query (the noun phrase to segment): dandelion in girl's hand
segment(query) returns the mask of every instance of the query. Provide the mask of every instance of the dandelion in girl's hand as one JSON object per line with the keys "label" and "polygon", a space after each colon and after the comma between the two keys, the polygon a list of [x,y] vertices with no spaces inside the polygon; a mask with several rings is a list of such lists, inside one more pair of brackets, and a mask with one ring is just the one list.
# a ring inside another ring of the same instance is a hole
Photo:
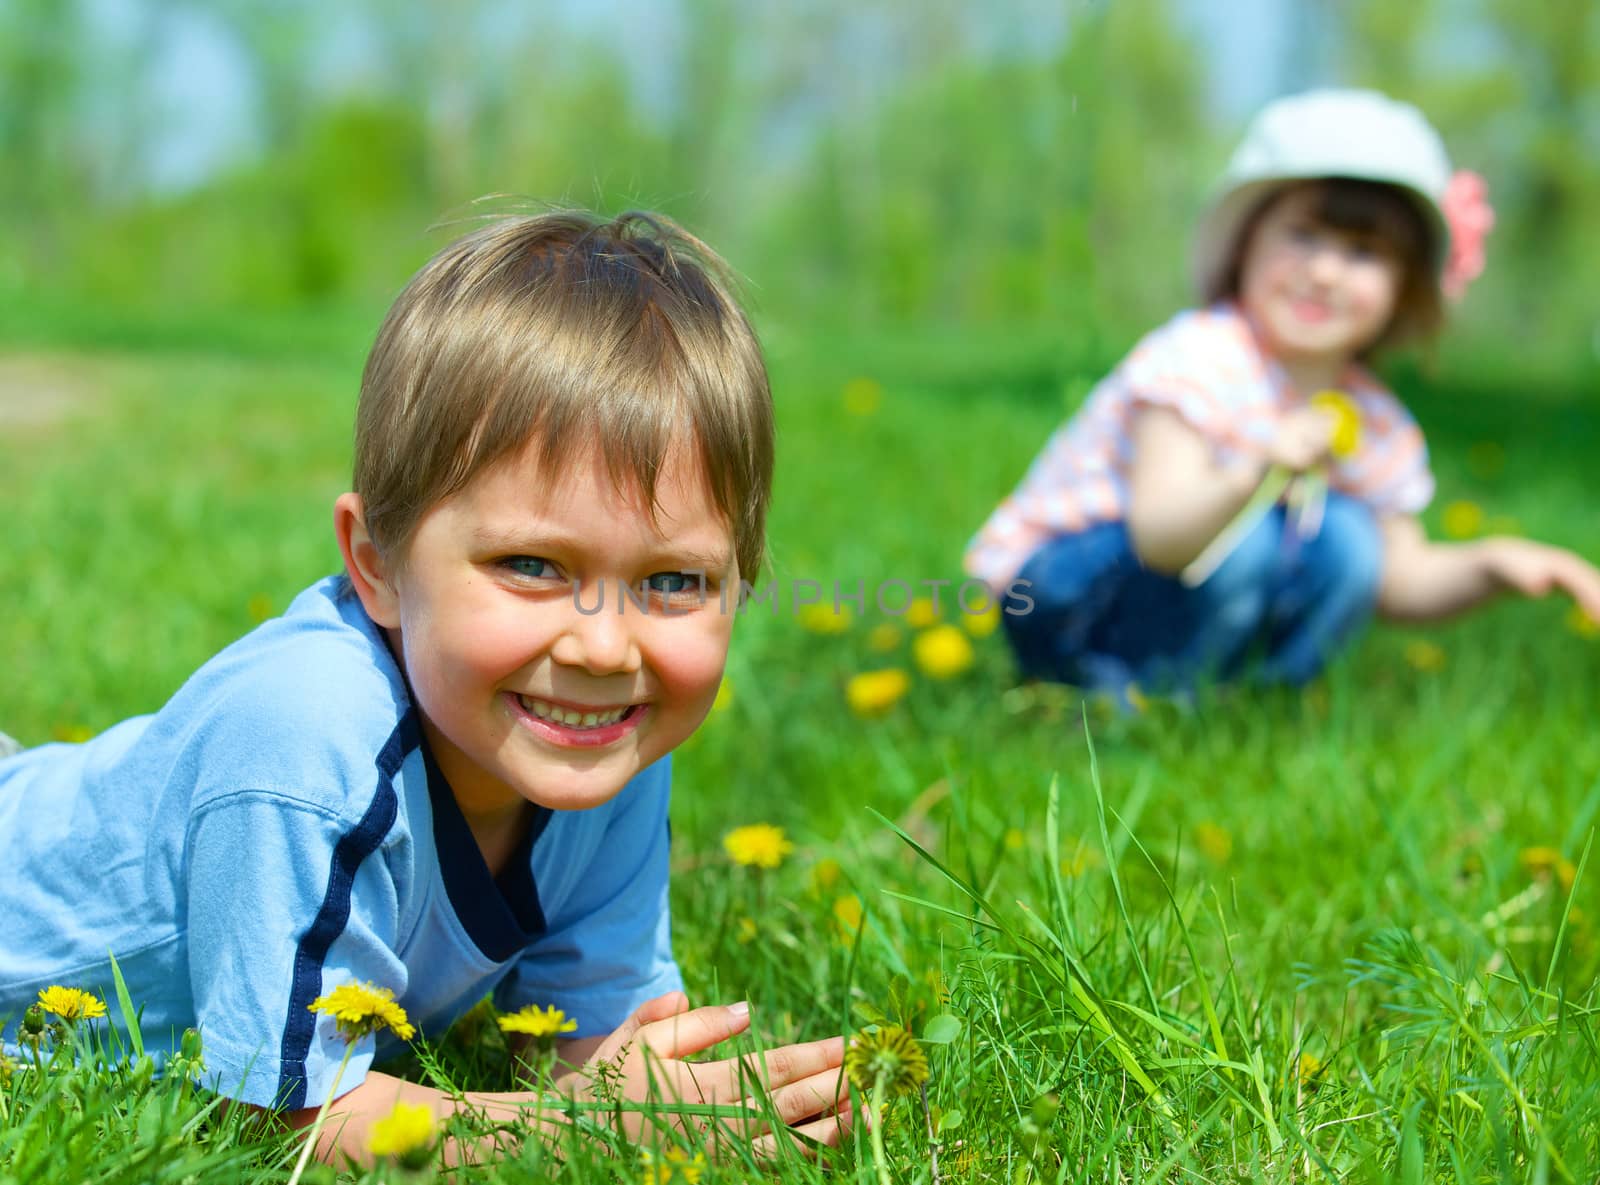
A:
{"label": "dandelion in girl's hand", "polygon": [[897,667],[860,673],[852,677],[846,686],[846,697],[849,707],[858,716],[869,717],[883,714],[905,695],[910,685],[907,673]]}
{"label": "dandelion in girl's hand", "polygon": [[919,669],[930,678],[941,679],[951,678],[968,670],[974,663],[974,651],[966,635],[952,625],[937,625],[920,633],[913,641],[913,657]]}
{"label": "dandelion in girl's hand", "polygon": [[555,1007],[541,1007],[537,1005],[528,1005],[516,1012],[497,1017],[497,1022],[502,1031],[529,1036],[541,1044],[549,1042],[559,1035],[577,1031],[577,1022]]}
{"label": "dandelion in girl's hand", "polygon": [[307,1008],[313,1012],[334,1016],[340,1033],[351,1045],[361,1038],[387,1028],[403,1040],[410,1041],[415,1034],[415,1027],[410,1023],[404,1010],[395,1000],[392,990],[367,983],[345,983],[313,1001]]}
{"label": "dandelion in girl's hand", "polygon": [[763,823],[738,827],[724,836],[723,845],[730,858],[739,866],[776,869],[794,849],[793,843],[788,840],[782,828]]}
{"label": "dandelion in girl's hand", "polygon": [[56,986],[51,986],[38,992],[38,1004],[46,1012],[56,1016],[70,1025],[81,1019],[92,1019],[106,1016],[106,1009],[103,1002],[89,993],[79,989]]}
{"label": "dandelion in girl's hand", "polygon": [[1361,420],[1359,408],[1353,399],[1344,392],[1330,389],[1316,393],[1310,400],[1311,405],[1332,415],[1336,422],[1329,449],[1336,460],[1352,457],[1359,449],[1361,434]]}
{"label": "dandelion in girl's hand", "polygon": [[888,1099],[911,1093],[927,1079],[929,1070],[926,1057],[916,1039],[902,1027],[885,1025],[853,1036],[845,1053],[844,1067],[851,1082],[863,1093],[872,1093],[879,1088]]}
{"label": "dandelion in girl's hand", "polygon": [[431,1158],[436,1129],[435,1117],[428,1106],[403,1102],[398,1102],[388,1115],[374,1122],[368,1137],[368,1148],[375,1157],[393,1158],[406,1168],[414,1170],[424,1167]]}
{"label": "dandelion in girl's hand", "polygon": [[648,1149],[642,1151],[640,1185],[699,1185],[706,1165],[704,1154],[697,1151],[692,1157],[683,1149],[676,1147],[669,1149],[658,1158]]}

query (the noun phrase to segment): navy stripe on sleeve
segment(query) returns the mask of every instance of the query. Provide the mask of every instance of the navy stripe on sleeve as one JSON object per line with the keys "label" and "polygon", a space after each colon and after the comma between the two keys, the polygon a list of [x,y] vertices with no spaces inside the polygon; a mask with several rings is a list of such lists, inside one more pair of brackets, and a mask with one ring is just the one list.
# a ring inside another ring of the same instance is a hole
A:
{"label": "navy stripe on sleeve", "polygon": [[353,881],[362,862],[378,848],[396,820],[398,808],[394,780],[406,755],[420,743],[420,729],[413,711],[406,712],[376,758],[378,780],[373,799],[360,821],[336,842],[331,860],[326,893],[318,912],[297,946],[280,1057],[279,1097],[287,1110],[307,1107],[306,1063],[317,1019],[308,1007],[321,993],[323,963],[333,943],[348,923]]}

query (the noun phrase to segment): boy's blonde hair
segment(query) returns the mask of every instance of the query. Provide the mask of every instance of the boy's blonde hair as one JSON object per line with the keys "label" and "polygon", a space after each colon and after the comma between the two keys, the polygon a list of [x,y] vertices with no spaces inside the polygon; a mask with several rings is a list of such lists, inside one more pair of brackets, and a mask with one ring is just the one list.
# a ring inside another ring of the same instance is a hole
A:
{"label": "boy's blonde hair", "polygon": [[503,220],[465,236],[438,253],[408,283],[380,327],[363,374],[355,433],[354,491],[362,497],[366,527],[380,551],[402,566],[409,539],[426,511],[460,491],[480,473],[537,439],[540,465],[554,476],[593,447],[619,489],[638,493],[654,508],[655,485],[670,446],[679,441],[696,449],[709,496],[731,527],[741,574],[752,581],[761,563],[773,465],[773,417],[768,376],[753,330],[731,295],[726,266],[709,248],[665,217],[634,211],[606,221],[588,213],[565,211]]}

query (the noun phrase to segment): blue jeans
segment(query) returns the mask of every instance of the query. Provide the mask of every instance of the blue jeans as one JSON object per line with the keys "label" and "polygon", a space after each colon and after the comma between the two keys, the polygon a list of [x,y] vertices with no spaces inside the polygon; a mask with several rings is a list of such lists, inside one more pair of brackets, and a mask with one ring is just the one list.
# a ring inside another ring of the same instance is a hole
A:
{"label": "blue jeans", "polygon": [[1120,694],[1133,682],[1150,690],[1170,691],[1238,678],[1244,672],[1258,682],[1298,685],[1309,681],[1372,614],[1383,554],[1374,515],[1362,502],[1330,492],[1319,532],[1302,541],[1279,507],[1270,512],[1201,586],[1193,588],[1142,567],[1122,523],[1103,524],[1050,541],[1033,555],[1018,574],[1035,604],[1029,613],[1002,615],[1009,640],[1025,675]]}

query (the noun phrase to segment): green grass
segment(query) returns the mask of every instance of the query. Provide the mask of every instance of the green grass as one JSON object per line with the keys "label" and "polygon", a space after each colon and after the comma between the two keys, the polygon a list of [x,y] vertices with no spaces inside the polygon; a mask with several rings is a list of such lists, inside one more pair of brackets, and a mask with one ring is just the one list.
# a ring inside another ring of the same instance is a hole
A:
{"label": "green grass", "polygon": [[[1581,865],[1600,809],[1597,644],[1577,640],[1552,604],[1501,604],[1426,635],[1444,649],[1443,669],[1420,673],[1404,657],[1417,632],[1379,629],[1305,694],[1225,694],[1123,720],[1069,694],[1019,695],[999,638],[980,639],[975,669],[949,682],[920,680],[886,718],[859,721],[843,705],[850,673],[910,659],[868,650],[870,616],[840,637],[806,635],[787,616],[747,615],[729,660],[731,699],[682,750],[675,792],[675,947],[697,1001],[752,999],[761,1036],[785,1042],[890,1018],[922,1032],[940,1015],[928,1092],[942,1181],[1504,1181],[1592,1179],[1600,1159],[1594,876],[1583,868],[1570,894],[1520,858],[1539,846]],[[236,327],[208,350],[201,330],[40,322],[0,362],[0,503],[9,507],[0,577],[0,653],[9,657],[0,728],[34,744],[153,710],[206,658],[337,564],[329,507],[348,479],[348,438],[365,331],[300,330],[293,322]],[[812,337],[769,331],[782,434],[771,549],[774,576],[832,581],[957,578],[961,545],[1119,342],[1064,351],[1044,332],[1004,339]],[[139,1085],[114,1048],[101,1068],[17,1073],[0,1095],[0,1181],[282,1181],[293,1150],[282,1137],[253,1132],[174,1084]],[[1442,506],[1466,498],[1532,534],[1600,555],[1600,518],[1585,486],[1600,414],[1572,383],[1517,390],[1513,358],[1492,365],[1403,380],[1435,452]],[[474,1180],[640,1180],[631,1156],[596,1136],[568,1146],[562,1169],[537,1144]],[[432,1072],[468,1089],[503,1086],[510,1070],[491,1033],[471,1024],[426,1056]],[[718,841],[733,825],[780,823],[799,846],[782,868],[760,876],[727,865]],[[890,1180],[930,1181],[930,1148],[921,1107],[901,1101],[885,1131]],[[881,407],[864,418],[843,411],[842,385],[864,375],[883,384]],[[829,1180],[877,1180],[865,1134],[859,1131]],[[854,895],[866,914],[853,939],[837,921]],[[753,1173],[735,1159],[702,1179],[745,1180]],[[796,1162],[776,1171],[784,1182],[822,1178]]]}

